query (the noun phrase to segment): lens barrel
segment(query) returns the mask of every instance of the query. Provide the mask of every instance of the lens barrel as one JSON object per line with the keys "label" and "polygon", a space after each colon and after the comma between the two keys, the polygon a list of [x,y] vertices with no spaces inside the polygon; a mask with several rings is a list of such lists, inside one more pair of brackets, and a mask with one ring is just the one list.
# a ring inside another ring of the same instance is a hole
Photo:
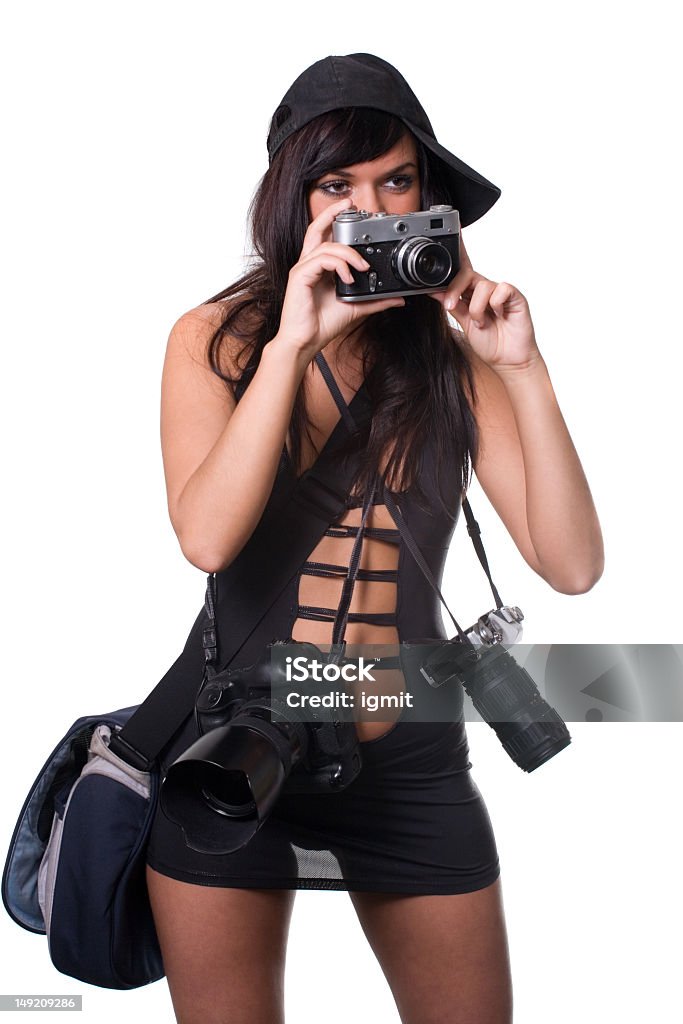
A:
{"label": "lens barrel", "polygon": [[397,275],[406,285],[421,287],[435,287],[445,282],[452,270],[452,260],[448,249],[440,243],[424,236],[415,236],[397,247],[394,258],[394,263]]}
{"label": "lens barrel", "polygon": [[551,758],[571,743],[571,737],[564,721],[541,695],[532,677],[499,643],[487,648],[479,648],[480,656],[475,664],[470,663],[468,672],[463,677],[463,685],[479,714],[493,729],[512,760],[525,771],[530,772]]}
{"label": "lens barrel", "polygon": [[288,776],[307,744],[303,723],[275,723],[268,720],[269,707],[252,707],[233,718],[228,724],[213,728],[193,743],[169,768],[161,787],[160,802],[163,813],[183,829],[186,845],[197,852],[214,854],[231,853],[245,846],[268,816],[279,797]]}

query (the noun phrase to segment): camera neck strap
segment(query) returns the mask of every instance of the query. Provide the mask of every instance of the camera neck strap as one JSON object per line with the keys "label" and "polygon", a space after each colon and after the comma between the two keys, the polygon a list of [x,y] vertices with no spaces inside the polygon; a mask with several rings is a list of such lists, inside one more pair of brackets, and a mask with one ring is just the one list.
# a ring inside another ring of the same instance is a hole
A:
{"label": "camera neck strap", "polygon": [[[408,527],[402,512],[389,489],[383,483],[383,499],[404,541],[424,576],[441,601],[453,622],[461,640],[465,640],[466,636],[451,611],[430,569]],[[488,562],[481,538],[481,530],[474,516],[468,499],[465,497],[462,502],[468,531],[477,555],[491,587],[496,607],[501,609],[503,602],[493,581]],[[355,431],[358,426],[349,407],[342,394],[328,364],[321,351],[315,359],[339,409],[343,420],[350,432]],[[356,540],[360,542],[372,495],[364,502],[362,523]],[[354,589],[352,581],[350,589]],[[373,485],[373,495],[376,485]]]}

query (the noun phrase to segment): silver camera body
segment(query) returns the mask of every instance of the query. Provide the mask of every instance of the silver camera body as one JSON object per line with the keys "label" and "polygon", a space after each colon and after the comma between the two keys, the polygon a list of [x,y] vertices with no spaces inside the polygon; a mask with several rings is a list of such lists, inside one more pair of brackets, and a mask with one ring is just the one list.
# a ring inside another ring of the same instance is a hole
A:
{"label": "silver camera body", "polygon": [[460,269],[460,221],[458,211],[449,205],[434,205],[428,210],[397,215],[380,213],[374,214],[352,208],[337,215],[333,223],[333,240],[350,246],[357,250],[371,266],[367,272],[350,267],[354,280],[353,284],[345,283],[337,274],[336,293],[340,301],[352,302],[373,300],[385,296],[404,296],[444,291]]}
{"label": "silver camera body", "polygon": [[488,647],[498,643],[508,646],[519,642],[522,634],[522,626],[523,614],[518,606],[502,606],[501,608],[492,610],[479,618],[476,624],[465,632],[469,640],[475,647]]}

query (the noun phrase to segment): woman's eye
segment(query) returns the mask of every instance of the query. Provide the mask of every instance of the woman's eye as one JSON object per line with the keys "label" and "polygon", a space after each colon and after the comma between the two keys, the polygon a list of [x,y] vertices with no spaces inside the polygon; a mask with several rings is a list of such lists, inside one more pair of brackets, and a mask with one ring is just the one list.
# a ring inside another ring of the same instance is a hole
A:
{"label": "woman's eye", "polygon": [[348,183],[344,181],[332,181],[330,182],[325,182],[319,186],[320,190],[329,195],[337,196],[341,196],[344,190],[348,188]]}
{"label": "woman's eye", "polygon": [[388,179],[388,182],[392,182],[396,183],[392,189],[392,191],[400,191],[398,192],[407,191],[412,186],[413,178],[408,175],[398,175]]}

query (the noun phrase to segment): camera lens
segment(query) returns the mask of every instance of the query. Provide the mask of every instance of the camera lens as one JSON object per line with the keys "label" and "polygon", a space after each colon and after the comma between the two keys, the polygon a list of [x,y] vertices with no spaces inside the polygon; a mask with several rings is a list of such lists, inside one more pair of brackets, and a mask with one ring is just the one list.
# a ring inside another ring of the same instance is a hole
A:
{"label": "camera lens", "polygon": [[286,751],[287,741],[280,734],[276,725],[247,715],[236,715],[228,724],[211,729],[192,744],[169,768],[160,790],[160,802],[163,813],[182,828],[186,845],[195,851],[207,853],[230,853],[245,846],[269,814],[278,797],[291,768],[291,762]]}
{"label": "camera lens", "polygon": [[449,251],[440,243],[418,235],[397,248],[394,261],[397,274],[407,285],[422,287],[435,287],[443,283],[448,277],[452,268],[452,261]]}
{"label": "camera lens", "polygon": [[217,813],[233,818],[247,818],[253,815],[257,810],[248,781],[243,772],[233,770],[222,773],[214,765],[208,765],[207,770],[206,784],[201,787],[201,795],[209,807]]}

